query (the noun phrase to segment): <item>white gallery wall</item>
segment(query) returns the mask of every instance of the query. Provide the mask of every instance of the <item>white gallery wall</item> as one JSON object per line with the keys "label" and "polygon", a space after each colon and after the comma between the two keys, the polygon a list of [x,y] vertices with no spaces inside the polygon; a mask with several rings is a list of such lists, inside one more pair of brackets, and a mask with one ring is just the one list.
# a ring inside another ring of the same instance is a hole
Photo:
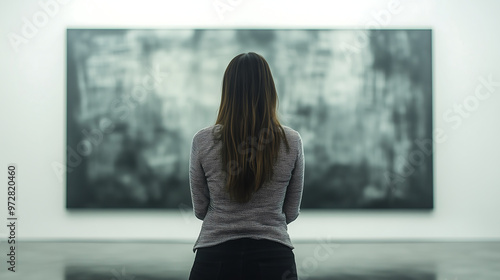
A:
{"label": "white gallery wall", "polygon": [[[65,163],[66,112],[65,67],[66,49],[65,32],[67,27],[110,28],[205,28],[212,27],[235,28],[398,28],[433,28],[434,131],[434,167],[435,209],[431,211],[320,211],[302,210],[298,219],[288,226],[292,241],[316,239],[357,240],[500,240],[500,35],[498,37],[500,1],[439,0],[435,1],[354,0],[349,1],[241,0],[138,1],[126,0],[23,0],[19,1],[1,1],[0,6],[0,117],[0,183],[0,224],[7,224],[7,165],[14,162],[17,166],[16,215],[18,219],[17,237],[21,240],[95,239],[104,240],[180,240],[193,243],[199,232],[201,224],[189,210],[111,210],[67,211],[65,207],[65,181],[58,176],[53,167],[54,162]],[[1,239],[7,238],[7,226],[0,226]]]}

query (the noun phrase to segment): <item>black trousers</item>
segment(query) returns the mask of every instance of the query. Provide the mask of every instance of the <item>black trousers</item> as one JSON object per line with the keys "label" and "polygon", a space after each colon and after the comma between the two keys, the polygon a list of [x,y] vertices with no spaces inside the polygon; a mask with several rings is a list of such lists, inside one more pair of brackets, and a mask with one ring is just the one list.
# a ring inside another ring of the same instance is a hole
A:
{"label": "black trousers", "polygon": [[194,263],[191,270],[189,280],[276,280],[298,280],[295,260],[295,256],[291,248],[280,243],[269,240],[262,239],[240,238],[242,239],[231,240],[214,246],[197,249]]}

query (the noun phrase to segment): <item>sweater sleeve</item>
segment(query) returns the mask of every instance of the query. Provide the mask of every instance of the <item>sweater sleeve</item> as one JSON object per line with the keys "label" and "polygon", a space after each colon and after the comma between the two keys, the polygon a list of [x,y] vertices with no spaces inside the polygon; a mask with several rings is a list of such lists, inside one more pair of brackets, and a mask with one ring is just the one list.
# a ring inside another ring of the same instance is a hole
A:
{"label": "sweater sleeve", "polygon": [[300,212],[300,205],[302,197],[304,182],[304,172],[305,168],[304,159],[304,154],[301,136],[298,133],[298,148],[297,146],[298,151],[294,169],[293,169],[291,178],[288,185],[283,206],[283,210],[285,214],[286,218],[286,223],[288,224],[294,221],[298,216]]}
{"label": "sweater sleeve", "polygon": [[197,218],[203,220],[207,213],[210,200],[208,185],[206,180],[205,173],[201,164],[199,157],[199,153],[195,135],[193,138],[190,156],[189,167],[189,178],[192,201],[194,213]]}

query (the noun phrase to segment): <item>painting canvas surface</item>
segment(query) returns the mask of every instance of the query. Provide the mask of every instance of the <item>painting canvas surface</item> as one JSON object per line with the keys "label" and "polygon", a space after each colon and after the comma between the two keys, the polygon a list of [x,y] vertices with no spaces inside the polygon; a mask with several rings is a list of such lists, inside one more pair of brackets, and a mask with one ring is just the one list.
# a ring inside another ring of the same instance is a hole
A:
{"label": "painting canvas surface", "polygon": [[67,29],[67,208],[155,208],[188,209],[191,205],[188,175],[189,157],[192,137],[198,130],[214,124],[220,100],[223,73],[230,60],[239,53],[253,51],[263,55],[269,63],[275,80],[279,99],[278,115],[281,123],[297,130],[303,138],[305,157],[305,183],[301,209],[433,209],[432,72],[432,30],[408,29],[374,30],[282,29]]}

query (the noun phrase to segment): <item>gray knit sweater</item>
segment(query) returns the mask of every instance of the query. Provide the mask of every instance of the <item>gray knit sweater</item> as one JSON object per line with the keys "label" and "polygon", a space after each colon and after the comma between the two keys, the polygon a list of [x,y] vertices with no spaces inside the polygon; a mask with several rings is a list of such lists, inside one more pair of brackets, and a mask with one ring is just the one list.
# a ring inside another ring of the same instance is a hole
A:
{"label": "gray knit sweater", "polygon": [[267,182],[254,194],[249,202],[242,204],[230,201],[229,196],[224,187],[226,177],[222,169],[220,153],[221,141],[214,140],[212,130],[219,128],[219,125],[212,125],[198,131],[193,137],[189,167],[190,188],[195,217],[203,221],[199,236],[193,247],[193,253],[198,248],[212,246],[229,240],[246,237],[276,241],[294,249],[287,231],[287,225],[296,219],[299,214],[304,182],[304,156],[301,136],[298,132],[289,127],[282,125],[290,146],[289,154],[286,150],[286,146],[282,141],[277,161],[274,168],[274,174],[272,180]]}

